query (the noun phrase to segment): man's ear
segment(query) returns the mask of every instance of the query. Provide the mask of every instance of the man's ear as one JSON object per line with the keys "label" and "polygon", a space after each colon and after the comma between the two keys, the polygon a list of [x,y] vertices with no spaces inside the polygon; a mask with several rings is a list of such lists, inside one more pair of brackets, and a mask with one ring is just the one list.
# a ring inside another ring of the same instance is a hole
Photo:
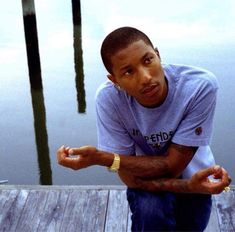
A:
{"label": "man's ear", "polygon": [[159,51],[157,47],[154,48],[154,49],[156,53],[160,60],[161,62],[161,59]]}
{"label": "man's ear", "polygon": [[118,84],[117,83],[115,76],[114,76],[110,74],[107,75],[107,76],[109,80],[113,82],[114,84]]}

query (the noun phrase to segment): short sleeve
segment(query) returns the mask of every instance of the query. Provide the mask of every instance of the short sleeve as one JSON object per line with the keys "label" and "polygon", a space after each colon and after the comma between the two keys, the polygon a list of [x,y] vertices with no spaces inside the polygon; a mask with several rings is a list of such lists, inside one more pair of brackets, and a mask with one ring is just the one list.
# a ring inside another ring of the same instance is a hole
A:
{"label": "short sleeve", "polygon": [[195,87],[195,96],[191,100],[188,105],[187,109],[183,118],[179,124],[172,139],[172,142],[183,145],[188,146],[202,146],[209,145],[212,137],[213,121],[215,110],[217,93],[218,87],[217,82],[214,76],[211,76],[212,79],[206,81],[198,86]]}
{"label": "short sleeve", "polygon": [[115,152],[121,154],[125,154],[129,155],[134,154],[135,150],[134,142],[120,120],[120,117],[116,108],[112,101],[112,97],[107,93],[100,91],[96,96],[96,115],[97,125],[98,147],[99,149],[110,152]]}

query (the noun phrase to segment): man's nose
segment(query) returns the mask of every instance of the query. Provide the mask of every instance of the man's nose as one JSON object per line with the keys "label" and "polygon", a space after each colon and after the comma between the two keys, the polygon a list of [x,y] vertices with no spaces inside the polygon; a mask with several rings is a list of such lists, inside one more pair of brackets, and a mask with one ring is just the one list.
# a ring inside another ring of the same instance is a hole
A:
{"label": "man's nose", "polygon": [[150,82],[152,77],[151,76],[149,70],[144,67],[141,67],[139,71],[139,80],[141,84],[148,84]]}

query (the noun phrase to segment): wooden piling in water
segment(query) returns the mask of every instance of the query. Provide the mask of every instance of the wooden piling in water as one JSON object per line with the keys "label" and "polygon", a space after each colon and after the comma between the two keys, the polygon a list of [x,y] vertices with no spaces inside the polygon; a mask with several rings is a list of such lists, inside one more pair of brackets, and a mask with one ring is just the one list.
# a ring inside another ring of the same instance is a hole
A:
{"label": "wooden piling in water", "polygon": [[31,89],[32,106],[34,118],[35,141],[36,142],[39,170],[40,178],[39,183],[42,185],[52,185],[52,173],[50,159],[50,155],[48,143],[48,137],[46,123],[46,111],[44,101],[43,90],[41,89]]}
{"label": "wooden piling in water", "polygon": [[37,30],[36,15],[35,11],[34,0],[22,0],[23,19],[24,23],[25,40],[26,42],[27,57],[29,73],[30,83],[32,88],[37,89],[42,89],[41,69],[39,52],[38,39]]}
{"label": "wooden piling in water", "polygon": [[78,113],[85,113],[86,109],[85,91],[84,80],[83,64],[82,37],[82,33],[81,27],[82,29],[81,20],[81,9],[80,0],[72,0],[72,4],[73,22],[73,32],[74,44],[73,42],[74,48],[74,55],[75,71],[76,75],[75,79],[76,85],[77,95],[78,109]]}

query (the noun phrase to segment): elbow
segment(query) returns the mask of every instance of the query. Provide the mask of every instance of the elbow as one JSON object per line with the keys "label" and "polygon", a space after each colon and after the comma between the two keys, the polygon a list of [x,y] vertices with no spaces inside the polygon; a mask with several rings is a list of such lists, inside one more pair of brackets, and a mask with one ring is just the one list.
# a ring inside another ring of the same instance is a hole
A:
{"label": "elbow", "polygon": [[179,168],[179,165],[169,165],[168,168],[169,166],[168,171],[169,169],[167,176],[168,178],[172,178],[176,179],[180,177],[182,174],[183,170],[180,166]]}

